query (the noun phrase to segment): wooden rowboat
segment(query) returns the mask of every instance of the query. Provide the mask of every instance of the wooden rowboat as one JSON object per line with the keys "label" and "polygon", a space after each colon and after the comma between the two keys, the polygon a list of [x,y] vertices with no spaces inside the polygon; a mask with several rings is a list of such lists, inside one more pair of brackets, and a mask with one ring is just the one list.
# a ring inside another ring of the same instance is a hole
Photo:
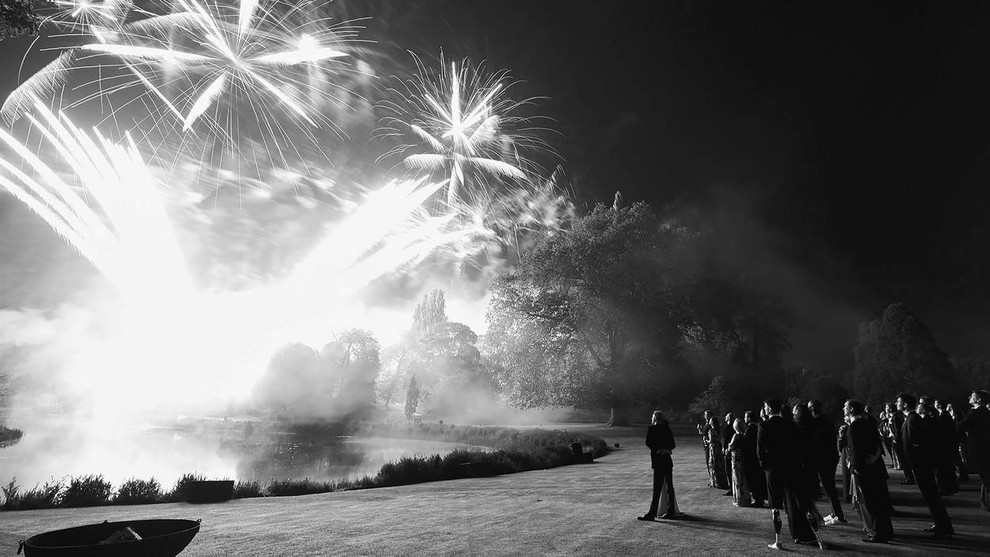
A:
{"label": "wooden rowboat", "polygon": [[32,536],[20,542],[18,554],[23,550],[26,557],[174,557],[183,551],[200,529],[200,520],[170,519],[148,519],[131,521],[107,522],[51,531]]}

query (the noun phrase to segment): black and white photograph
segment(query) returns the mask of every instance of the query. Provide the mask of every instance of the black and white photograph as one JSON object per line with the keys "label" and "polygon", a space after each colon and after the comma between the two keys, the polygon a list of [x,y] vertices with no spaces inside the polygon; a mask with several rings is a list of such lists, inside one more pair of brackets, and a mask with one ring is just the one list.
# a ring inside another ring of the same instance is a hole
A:
{"label": "black and white photograph", "polygon": [[985,556],[990,531],[990,1],[440,0],[0,0],[0,555],[211,556],[596,556],[824,554]]}

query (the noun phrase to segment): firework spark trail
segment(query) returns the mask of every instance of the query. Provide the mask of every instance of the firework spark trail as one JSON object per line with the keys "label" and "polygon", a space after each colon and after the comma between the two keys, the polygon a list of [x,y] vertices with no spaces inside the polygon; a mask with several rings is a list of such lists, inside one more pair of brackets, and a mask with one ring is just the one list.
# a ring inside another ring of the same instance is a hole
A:
{"label": "firework spark trail", "polygon": [[112,144],[95,131],[95,141],[62,114],[57,116],[36,99],[34,106],[41,119],[28,115],[32,128],[41,132],[47,143],[71,169],[81,184],[92,206],[51,167],[8,132],[0,129],[0,140],[20,157],[34,175],[30,174],[8,160],[0,160],[8,175],[0,175],[0,184],[39,215],[97,268],[122,292],[151,292],[164,288],[188,291],[192,286],[173,231],[147,168],[134,144],[124,147]]}
{"label": "firework spark trail", "polygon": [[[399,155],[407,167],[431,172],[444,171],[449,181],[446,193],[447,204],[451,207],[463,202],[491,198],[491,181],[523,184],[540,172],[539,167],[520,152],[530,150],[552,151],[546,143],[533,135],[534,128],[528,128],[529,120],[517,114],[520,108],[535,101],[531,98],[517,103],[504,96],[510,85],[506,71],[487,74],[482,66],[474,70],[466,60],[459,68],[456,62],[451,63],[448,77],[446,69],[431,78],[419,58],[415,58],[420,76],[402,83],[402,90],[395,88],[390,90],[397,100],[383,102],[383,108],[392,115],[383,118],[383,127],[378,130],[378,137],[397,137],[403,142],[385,154],[379,160]],[[425,149],[428,153],[416,152]]]}
{"label": "firework spark trail", "polygon": [[[69,48],[13,91],[0,109],[0,115],[10,124],[31,107],[30,97],[53,98],[65,90],[72,93],[62,108],[69,109],[91,102],[110,103],[103,116],[117,124],[118,113],[129,107],[126,118],[137,123],[130,128],[139,142],[160,142],[153,155],[174,158],[165,162],[174,166],[186,152],[202,158],[200,166],[219,166],[218,155],[256,162],[259,178],[264,164],[286,168],[314,163],[301,150],[315,149],[323,161],[331,161],[320,139],[328,133],[343,139],[348,134],[335,120],[336,111],[351,110],[350,99],[362,97],[351,88],[351,80],[366,73],[354,60],[349,44],[358,41],[359,20],[336,21],[327,13],[328,0],[300,0],[289,3],[272,0],[173,0],[174,13],[154,14],[135,8],[129,0],[64,0],[52,20],[74,29],[84,29],[95,41]],[[98,69],[99,75],[82,84],[70,83],[69,73],[88,69]],[[180,148],[161,146],[177,136],[171,132],[182,132]],[[79,62],[94,60],[85,66]]]}

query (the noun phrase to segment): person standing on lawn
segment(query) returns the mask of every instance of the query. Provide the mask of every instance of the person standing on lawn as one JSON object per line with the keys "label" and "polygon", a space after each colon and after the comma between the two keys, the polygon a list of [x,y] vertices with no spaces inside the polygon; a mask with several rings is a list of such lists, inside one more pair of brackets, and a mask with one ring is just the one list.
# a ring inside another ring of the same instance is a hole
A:
{"label": "person standing on lawn", "polygon": [[651,420],[651,424],[647,430],[646,443],[650,450],[653,473],[653,490],[650,508],[644,516],[637,517],[638,520],[652,521],[659,517],[665,519],[675,518],[679,514],[672,482],[672,452],[676,446],[671,428],[661,411],[654,411]]}
{"label": "person standing on lawn", "polygon": [[859,503],[858,510],[866,532],[863,541],[869,543],[889,543],[893,538],[893,530],[891,520],[891,502],[889,492],[884,475],[884,462],[882,458],[882,440],[879,433],[865,417],[863,404],[857,400],[847,400],[844,406],[844,414],[850,420],[847,445],[851,472],[855,478],[855,487]]}

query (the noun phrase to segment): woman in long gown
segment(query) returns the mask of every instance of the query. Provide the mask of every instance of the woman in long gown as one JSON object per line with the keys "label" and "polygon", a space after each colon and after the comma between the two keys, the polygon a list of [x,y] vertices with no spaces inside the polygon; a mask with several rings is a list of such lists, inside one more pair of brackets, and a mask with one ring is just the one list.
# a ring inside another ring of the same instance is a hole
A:
{"label": "woman in long gown", "polygon": [[717,416],[712,416],[709,421],[710,429],[708,433],[710,446],[710,466],[712,481],[711,487],[724,490],[728,489],[727,484],[723,446],[720,433],[721,429],[721,425]]}
{"label": "woman in long gown", "polygon": [[732,472],[733,477],[732,482],[733,504],[738,507],[751,507],[753,503],[751,494],[746,477],[745,458],[746,445],[745,434],[746,427],[742,419],[738,418],[733,423],[733,428],[736,432],[732,438],[728,448],[731,452]]}

